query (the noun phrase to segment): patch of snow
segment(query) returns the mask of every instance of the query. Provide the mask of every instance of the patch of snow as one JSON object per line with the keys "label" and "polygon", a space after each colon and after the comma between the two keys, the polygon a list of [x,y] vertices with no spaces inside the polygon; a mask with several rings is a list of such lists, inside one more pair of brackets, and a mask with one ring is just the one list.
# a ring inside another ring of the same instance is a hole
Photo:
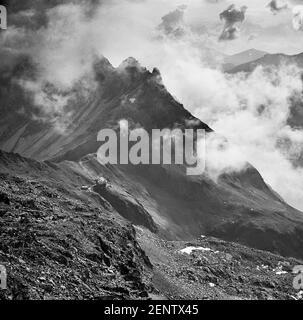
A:
{"label": "patch of snow", "polygon": [[283,268],[280,264],[277,268],[273,269],[273,272],[277,273],[275,274],[278,275],[288,274],[288,272],[283,270]]}
{"label": "patch of snow", "polygon": [[187,248],[180,250],[180,253],[185,254],[189,254],[189,255],[194,251],[196,251],[209,252],[213,250],[209,248],[197,247],[187,247]]}

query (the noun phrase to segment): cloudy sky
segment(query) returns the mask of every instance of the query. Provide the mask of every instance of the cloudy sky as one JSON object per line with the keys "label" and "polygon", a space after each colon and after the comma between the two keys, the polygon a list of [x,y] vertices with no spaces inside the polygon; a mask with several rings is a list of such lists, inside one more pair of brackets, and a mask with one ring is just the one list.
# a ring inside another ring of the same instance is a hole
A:
{"label": "cloudy sky", "polygon": [[[230,1],[224,0],[208,0],[200,1],[190,0],[183,3],[188,3],[188,8],[186,14],[186,19],[191,23],[199,25],[206,25],[209,30],[216,30],[219,24],[218,13],[227,8],[230,4],[234,4],[240,7],[246,5],[248,8],[246,14],[246,18],[241,28],[242,30],[239,38],[231,43],[229,42],[221,43],[217,46],[226,53],[233,53],[245,49],[254,48],[272,53],[281,52],[291,54],[302,52],[303,50],[302,32],[294,30],[292,24],[292,7],[295,5],[300,5],[303,1],[289,1],[289,9],[281,11],[274,15],[268,6],[270,0],[255,0],[251,1],[241,0]],[[287,1],[281,1],[278,5],[283,5]]]}

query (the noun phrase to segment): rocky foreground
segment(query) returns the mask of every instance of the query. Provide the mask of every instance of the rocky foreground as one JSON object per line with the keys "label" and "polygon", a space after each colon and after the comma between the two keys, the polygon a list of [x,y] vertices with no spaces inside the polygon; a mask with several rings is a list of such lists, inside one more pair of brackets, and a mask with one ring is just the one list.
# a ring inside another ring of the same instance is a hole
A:
{"label": "rocky foreground", "polygon": [[[48,162],[40,162],[23,158],[17,155],[1,153],[0,162],[0,264],[6,266],[8,275],[7,290],[0,291],[0,299],[301,299],[300,293],[293,288],[292,266],[303,264],[301,261],[283,257],[210,237],[202,237],[194,241],[165,241],[144,226],[133,226],[116,211],[118,192],[115,197],[102,198],[102,191],[96,192],[94,186],[88,189],[81,187],[85,183],[91,183],[87,178],[72,171],[72,165],[63,166]],[[126,208],[130,208],[127,202],[123,201]]]}
{"label": "rocky foreground", "polygon": [[218,300],[282,300],[301,300],[303,291],[294,290],[293,281],[295,276],[292,272],[294,266],[302,264],[299,260],[286,258],[266,252],[253,249],[234,243],[226,242],[215,238],[203,236],[195,241],[186,242],[180,241],[164,241],[156,237],[151,233],[138,227],[137,234],[142,248],[146,251],[154,267],[153,283],[157,291],[169,299]]}
{"label": "rocky foreground", "polygon": [[[146,298],[151,288],[149,280],[152,268],[149,260],[138,244],[134,227],[120,217],[105,200],[102,206],[82,195],[80,189],[72,189],[60,182],[55,183],[51,176],[56,170],[56,166],[52,167],[37,162],[33,162],[39,172],[44,171],[45,177],[37,177],[34,170],[24,178],[7,172],[0,172],[0,264],[6,267],[8,276],[7,283],[7,290],[0,291],[0,298],[5,299],[132,299]],[[103,200],[96,195],[97,201]]]}

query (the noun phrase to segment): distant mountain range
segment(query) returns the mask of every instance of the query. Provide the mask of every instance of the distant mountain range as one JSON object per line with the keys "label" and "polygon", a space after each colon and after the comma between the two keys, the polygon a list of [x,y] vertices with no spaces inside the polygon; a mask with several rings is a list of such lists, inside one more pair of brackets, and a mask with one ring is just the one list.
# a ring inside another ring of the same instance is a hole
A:
{"label": "distant mountain range", "polygon": [[261,57],[262,58],[255,59],[251,61],[245,62],[236,66],[235,67],[228,70],[229,73],[248,72],[252,72],[256,67],[261,65],[262,66],[268,67],[273,66],[278,66],[284,63],[285,64],[295,64],[299,66],[299,67],[303,67],[303,53],[296,55],[274,54],[266,54]]}
{"label": "distant mountain range", "polygon": [[237,54],[227,56],[225,57],[223,67],[224,71],[229,71],[240,65],[246,64],[259,59],[263,57],[267,54],[266,52],[254,49],[250,49],[245,51],[244,51]]}

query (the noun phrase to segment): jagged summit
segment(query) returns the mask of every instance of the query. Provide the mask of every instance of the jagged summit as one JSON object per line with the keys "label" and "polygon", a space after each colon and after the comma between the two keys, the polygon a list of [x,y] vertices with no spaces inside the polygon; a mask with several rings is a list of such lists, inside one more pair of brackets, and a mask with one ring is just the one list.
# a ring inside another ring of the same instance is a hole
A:
{"label": "jagged summit", "polygon": [[96,71],[101,70],[108,70],[113,71],[115,69],[107,58],[103,56],[96,58],[94,65],[94,68]]}
{"label": "jagged summit", "polygon": [[117,78],[123,79],[123,75],[124,76],[129,79],[130,75],[132,81],[139,80],[145,81],[143,80],[151,79],[160,84],[163,85],[162,78],[159,68],[153,68],[152,72],[148,71],[148,69],[142,66],[139,61],[132,57],[130,57],[122,61],[120,65],[116,68],[112,65],[108,59],[103,56],[95,60],[94,67],[94,71],[96,74],[96,79],[99,80],[104,81],[106,77],[111,75],[116,74]]}
{"label": "jagged summit", "polygon": [[163,85],[163,82],[161,73],[159,69],[157,68],[153,68],[152,74],[152,78],[158,83],[162,85]]}
{"label": "jagged summit", "polygon": [[137,73],[143,73],[147,72],[147,69],[140,64],[139,61],[132,57],[130,57],[121,62],[123,63],[121,63],[118,67],[117,70],[122,72]]}
{"label": "jagged summit", "polygon": [[138,60],[132,57],[129,57],[122,61],[123,62],[119,65],[118,69],[134,68],[141,69],[145,69],[146,71],[146,69],[142,67]]}

